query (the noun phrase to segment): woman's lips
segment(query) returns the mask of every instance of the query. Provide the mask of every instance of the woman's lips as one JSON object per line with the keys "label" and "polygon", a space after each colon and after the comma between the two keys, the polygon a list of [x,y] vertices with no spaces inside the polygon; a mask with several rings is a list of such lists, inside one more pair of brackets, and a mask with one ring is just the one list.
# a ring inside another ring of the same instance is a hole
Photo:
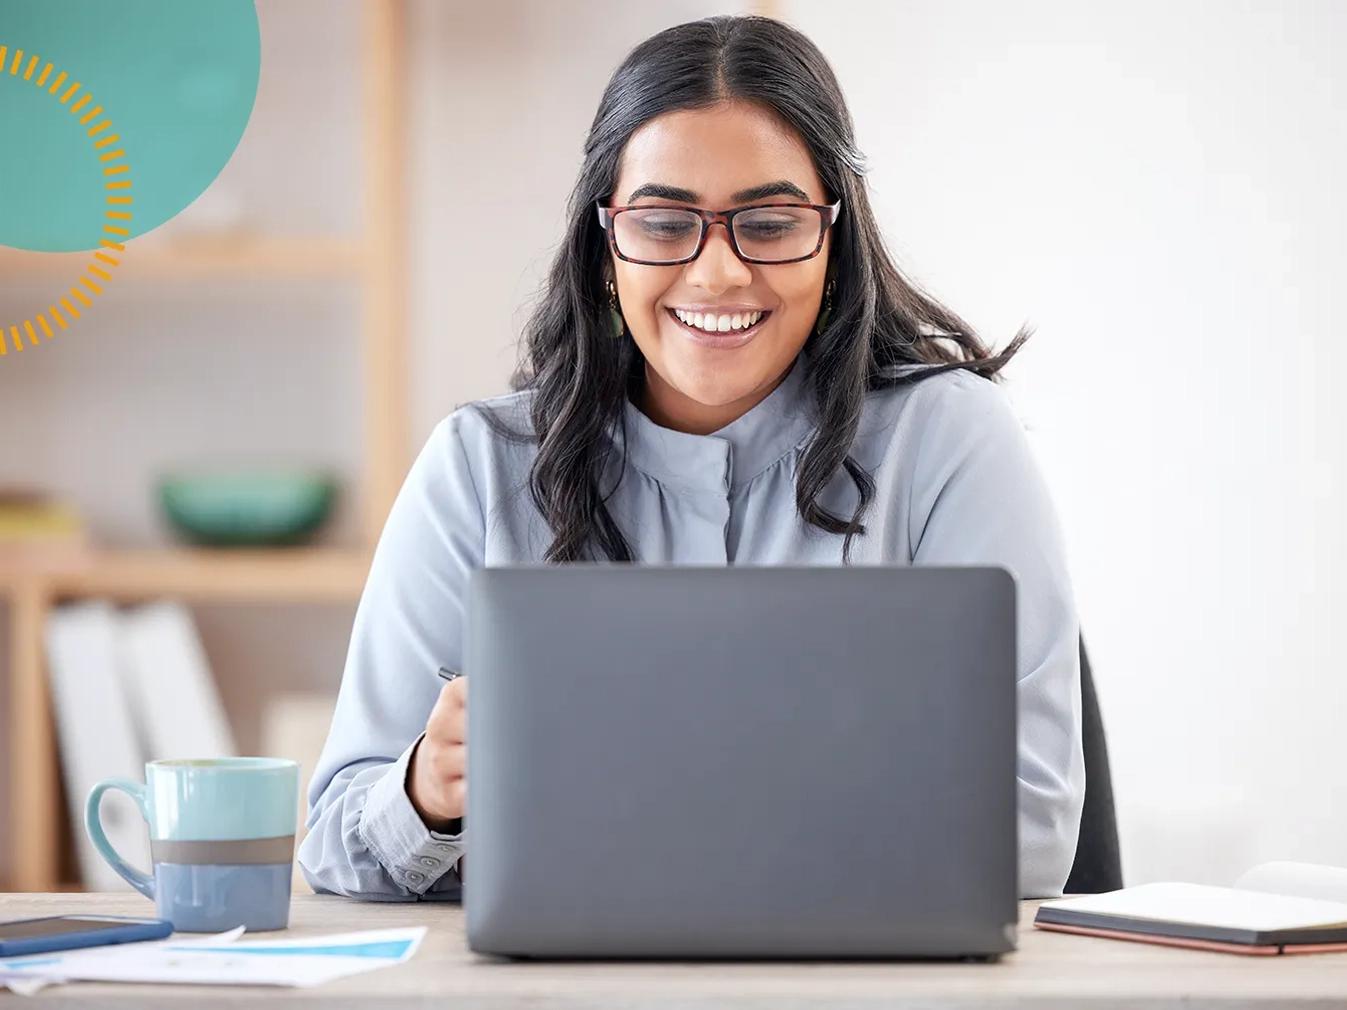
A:
{"label": "woman's lips", "polygon": [[740,347],[752,340],[772,314],[770,311],[764,311],[762,316],[753,326],[746,329],[725,331],[714,334],[683,323],[671,309],[666,309],[668,316],[684,335],[696,343],[710,348],[729,349]]}

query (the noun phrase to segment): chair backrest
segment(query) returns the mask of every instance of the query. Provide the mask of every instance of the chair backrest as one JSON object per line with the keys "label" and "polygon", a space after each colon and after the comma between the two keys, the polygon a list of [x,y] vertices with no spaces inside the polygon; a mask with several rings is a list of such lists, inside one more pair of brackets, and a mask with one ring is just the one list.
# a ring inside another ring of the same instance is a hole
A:
{"label": "chair backrest", "polygon": [[1082,635],[1079,639],[1082,705],[1082,725],[1086,786],[1077,851],[1064,893],[1098,893],[1123,887],[1116,816],[1105,735],[1098,700]]}

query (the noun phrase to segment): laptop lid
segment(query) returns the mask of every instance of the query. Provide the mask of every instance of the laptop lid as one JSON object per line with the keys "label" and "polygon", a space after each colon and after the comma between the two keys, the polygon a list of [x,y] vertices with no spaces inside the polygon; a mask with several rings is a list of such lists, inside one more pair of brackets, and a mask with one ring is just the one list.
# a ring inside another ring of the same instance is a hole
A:
{"label": "laptop lid", "polygon": [[470,579],[464,667],[470,679],[467,852],[464,889],[469,945],[479,952],[538,956],[804,957],[945,956],[998,953],[1013,948],[1017,914],[1015,582],[1005,568],[971,566],[746,567],[589,565],[480,568]]}

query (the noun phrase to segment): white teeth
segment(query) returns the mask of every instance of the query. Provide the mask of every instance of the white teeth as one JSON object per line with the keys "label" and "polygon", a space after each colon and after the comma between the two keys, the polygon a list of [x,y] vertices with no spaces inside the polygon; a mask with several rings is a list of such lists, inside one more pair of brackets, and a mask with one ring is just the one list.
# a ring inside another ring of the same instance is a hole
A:
{"label": "white teeth", "polygon": [[719,315],[688,312],[680,309],[674,309],[675,315],[687,325],[710,332],[727,332],[731,330],[746,329],[754,325],[761,319],[763,312],[759,310],[747,313],[738,313],[731,315]]}

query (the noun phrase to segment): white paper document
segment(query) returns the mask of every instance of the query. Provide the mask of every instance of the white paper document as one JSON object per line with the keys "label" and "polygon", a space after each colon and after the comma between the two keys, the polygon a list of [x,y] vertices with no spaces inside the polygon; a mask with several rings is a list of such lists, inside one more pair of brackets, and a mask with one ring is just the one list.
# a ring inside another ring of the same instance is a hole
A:
{"label": "white paper document", "polygon": [[397,928],[282,940],[256,940],[244,937],[242,927],[219,935],[113,945],[0,960],[0,983],[23,995],[46,983],[77,980],[115,982],[235,985],[310,986],[404,962],[414,955],[425,934],[426,927]]}

